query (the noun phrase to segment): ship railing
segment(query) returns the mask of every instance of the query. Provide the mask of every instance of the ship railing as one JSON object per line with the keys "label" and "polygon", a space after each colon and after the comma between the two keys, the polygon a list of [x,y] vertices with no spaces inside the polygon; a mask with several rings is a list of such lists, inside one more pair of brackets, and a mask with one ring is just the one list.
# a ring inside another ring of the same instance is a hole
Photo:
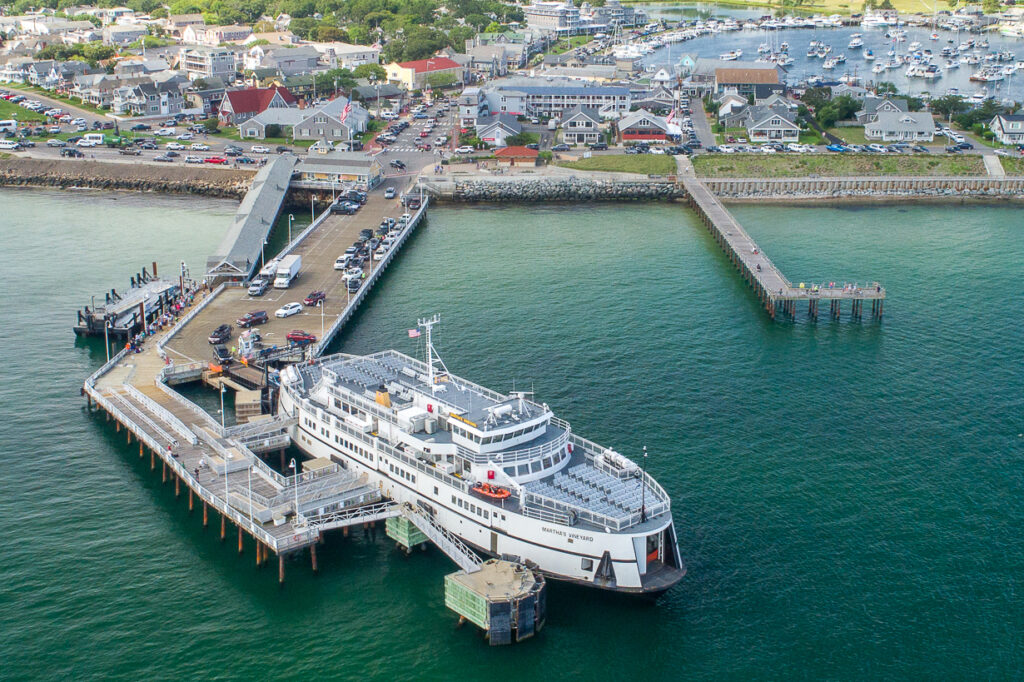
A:
{"label": "ship railing", "polygon": [[567,525],[574,525],[579,521],[586,521],[595,525],[617,531],[632,527],[648,519],[654,518],[668,511],[667,503],[657,500],[645,505],[643,510],[638,509],[632,512],[625,512],[619,516],[609,516],[578,505],[554,499],[538,493],[526,490],[524,496],[524,510],[529,509],[531,504],[546,509],[567,514],[569,518]]}
{"label": "ship railing", "polygon": [[370,437],[365,433],[346,424],[329,413],[321,404],[306,398],[307,409],[313,408],[319,412],[320,418],[330,423],[331,427],[356,439],[367,448],[391,457],[423,473],[447,484],[455,487],[465,493],[469,491],[469,485],[465,481],[444,472],[388,445],[376,437]]}
{"label": "ship railing", "polygon": [[570,516],[567,512],[549,510],[549,509],[533,507],[526,507],[522,509],[523,515],[535,519],[559,525],[571,525],[570,520]]}
{"label": "ship railing", "polygon": [[195,445],[197,441],[196,437],[181,421],[165,408],[157,403],[130,384],[123,384],[122,387],[124,391],[158,417],[159,419],[167,424],[190,444]]}
{"label": "ship railing", "polygon": [[[619,471],[602,464],[597,460],[597,456],[607,451],[607,448],[572,433],[571,441],[574,445],[582,448],[585,457],[591,465],[600,470],[620,478]],[[649,494],[653,494],[658,501],[670,504],[670,498],[661,485],[649,474],[639,469],[629,475],[642,478]]]}
{"label": "ship railing", "polygon": [[251,436],[263,434],[285,429],[295,425],[296,421],[294,417],[278,416],[271,419],[267,419],[245,424],[239,424],[225,429],[225,434],[235,438],[247,438]]}
{"label": "ship railing", "polygon": [[460,445],[456,447],[459,455],[477,464],[484,464],[491,462],[498,464],[507,464],[537,459],[560,452],[565,446],[571,435],[569,431],[565,431],[555,439],[546,443],[528,448],[513,451],[477,452],[472,451]]}

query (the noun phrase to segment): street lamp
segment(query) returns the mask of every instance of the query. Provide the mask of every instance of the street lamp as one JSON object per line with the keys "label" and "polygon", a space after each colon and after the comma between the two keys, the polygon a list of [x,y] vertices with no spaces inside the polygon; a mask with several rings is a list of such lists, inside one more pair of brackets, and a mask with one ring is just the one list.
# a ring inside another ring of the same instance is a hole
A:
{"label": "street lamp", "polygon": [[104,320],[104,332],[105,340],[106,358],[106,362],[109,364],[110,360],[109,329],[111,328],[111,323],[109,319]]}
{"label": "street lamp", "polygon": [[250,521],[253,521],[253,512],[252,489],[252,484],[251,480],[252,466],[253,466],[252,461],[250,461],[248,471],[248,485],[249,503],[249,507]]}
{"label": "street lamp", "polygon": [[261,269],[265,266],[264,257],[264,248],[268,241],[265,237],[261,243]]}
{"label": "street lamp", "polygon": [[319,301],[317,305],[320,309],[321,313],[321,334],[320,338],[322,343],[324,335],[324,323],[325,319],[324,314],[325,301]]}
{"label": "street lamp", "polygon": [[292,240],[292,224],[294,220],[294,215],[289,213],[288,218],[289,241],[290,244]]}
{"label": "street lamp", "polygon": [[297,518],[299,512],[298,497],[298,471],[296,461],[293,457],[290,462],[289,466],[294,472],[294,481],[293,481],[295,489],[294,500],[295,498],[295,513]]}
{"label": "street lamp", "polygon": [[225,385],[221,382],[220,391],[220,407],[221,421],[222,431],[225,427],[225,420],[224,399],[224,395],[226,391]]}

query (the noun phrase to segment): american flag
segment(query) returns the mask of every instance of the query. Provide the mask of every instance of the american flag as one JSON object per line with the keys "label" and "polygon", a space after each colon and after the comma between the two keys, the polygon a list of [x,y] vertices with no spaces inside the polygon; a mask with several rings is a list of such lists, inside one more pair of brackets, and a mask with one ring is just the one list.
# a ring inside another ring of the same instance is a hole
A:
{"label": "american flag", "polygon": [[342,112],[341,119],[340,117],[341,122],[344,122],[351,111],[351,100],[345,106]]}
{"label": "american flag", "polygon": [[674,108],[666,119],[666,123],[670,123],[674,120],[675,116],[676,113]]}
{"label": "american flag", "polygon": [[421,331],[417,329],[410,329],[409,328],[408,333],[409,338],[417,338],[421,336]]}

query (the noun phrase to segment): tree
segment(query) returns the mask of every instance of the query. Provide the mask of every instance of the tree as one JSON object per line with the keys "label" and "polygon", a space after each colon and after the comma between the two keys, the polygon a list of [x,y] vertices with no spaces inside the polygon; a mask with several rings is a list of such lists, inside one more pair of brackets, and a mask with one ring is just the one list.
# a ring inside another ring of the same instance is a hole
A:
{"label": "tree", "polygon": [[484,32],[489,33],[500,33],[504,31],[505,27],[496,21],[492,21],[484,30]]}
{"label": "tree", "polygon": [[381,65],[369,63],[357,66],[351,71],[354,78],[361,79],[369,79],[372,77],[381,82],[385,81],[387,76],[386,70]]}
{"label": "tree", "polygon": [[1000,5],[999,0],[983,0],[982,6],[984,14],[998,14],[1000,11]]}
{"label": "tree", "polygon": [[948,95],[932,100],[930,104],[930,110],[948,121],[955,115],[962,113],[968,109],[968,104],[964,101],[962,97],[954,95]]}
{"label": "tree", "polygon": [[898,92],[896,85],[891,82],[883,81],[878,83],[876,89],[876,93],[878,96],[893,95]]}
{"label": "tree", "polygon": [[348,39],[346,33],[337,27],[321,25],[316,30],[316,36],[318,41],[323,42],[344,42]]}
{"label": "tree", "polygon": [[207,133],[212,134],[217,133],[219,129],[218,124],[218,119],[215,117],[214,117],[203,120],[201,124]]}
{"label": "tree", "polygon": [[831,99],[832,92],[830,87],[816,87],[812,88],[808,88],[802,96],[801,99],[808,108],[816,111],[826,106]]}
{"label": "tree", "polygon": [[453,85],[457,81],[455,74],[448,72],[430,74],[426,79],[427,84],[433,89],[438,89]]}
{"label": "tree", "polygon": [[268,124],[265,128],[265,138],[278,138],[282,137],[282,129],[280,125],[274,124]]}

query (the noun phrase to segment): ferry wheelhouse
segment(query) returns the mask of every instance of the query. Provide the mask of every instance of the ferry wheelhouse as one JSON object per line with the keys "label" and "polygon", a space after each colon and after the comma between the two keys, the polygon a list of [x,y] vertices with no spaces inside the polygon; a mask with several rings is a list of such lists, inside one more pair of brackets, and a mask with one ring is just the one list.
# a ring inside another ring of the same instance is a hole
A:
{"label": "ferry wheelhouse", "polygon": [[296,365],[281,371],[280,411],[297,419],[293,442],[312,457],[327,457],[366,476],[391,500],[416,506],[480,553],[534,564],[550,577],[622,592],[659,595],[680,581],[686,572],[677,545],[668,494],[641,467],[621,454],[576,435],[567,422],[556,417],[547,404],[533,401],[527,393],[500,394],[449,373],[431,345],[431,328],[436,319],[419,321],[426,335],[426,363],[392,350],[359,357],[333,356],[308,365]]}

